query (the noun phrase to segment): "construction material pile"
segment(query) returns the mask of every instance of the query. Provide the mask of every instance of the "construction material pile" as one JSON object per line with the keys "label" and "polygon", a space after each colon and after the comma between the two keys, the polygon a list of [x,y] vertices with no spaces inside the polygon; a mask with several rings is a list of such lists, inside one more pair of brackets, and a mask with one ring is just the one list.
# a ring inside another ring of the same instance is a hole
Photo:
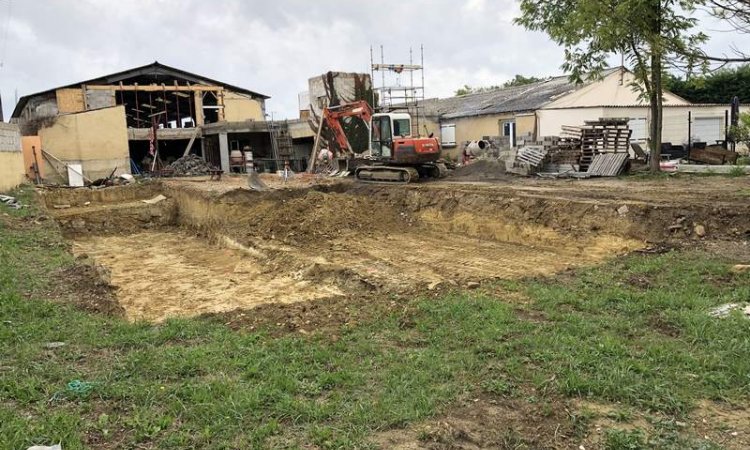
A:
{"label": "construction material pile", "polygon": [[209,175],[211,170],[216,170],[216,168],[197,155],[190,154],[176,160],[167,167],[175,176]]}
{"label": "construction material pile", "polygon": [[628,125],[628,119],[605,118],[595,121],[585,121],[584,126],[563,126],[561,136],[552,136],[544,137],[542,142],[529,143],[519,148],[508,170],[514,173],[526,175],[536,174],[546,177],[568,176],[582,178],[593,176],[616,176],[626,170],[629,160],[629,148],[632,131]]}
{"label": "construction material pile", "polygon": [[504,161],[497,159],[478,159],[453,170],[449,177],[463,181],[480,181],[501,180],[507,178],[506,172],[506,165]]}

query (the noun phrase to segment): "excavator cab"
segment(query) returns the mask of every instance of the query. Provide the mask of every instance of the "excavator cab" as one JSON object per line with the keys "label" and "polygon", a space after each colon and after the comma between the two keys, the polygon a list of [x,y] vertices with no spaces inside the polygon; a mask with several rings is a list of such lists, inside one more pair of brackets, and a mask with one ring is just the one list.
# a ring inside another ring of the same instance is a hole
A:
{"label": "excavator cab", "polygon": [[403,113],[374,114],[371,123],[371,155],[377,158],[390,159],[393,157],[394,147],[394,140],[402,139],[411,137],[411,118],[409,114]]}

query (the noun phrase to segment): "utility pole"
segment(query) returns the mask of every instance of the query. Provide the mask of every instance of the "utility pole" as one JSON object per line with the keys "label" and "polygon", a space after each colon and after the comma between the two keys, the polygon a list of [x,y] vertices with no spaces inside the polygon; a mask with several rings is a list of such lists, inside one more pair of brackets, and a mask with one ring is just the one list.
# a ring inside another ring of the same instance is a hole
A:
{"label": "utility pole", "polygon": [[0,122],[4,122],[3,108],[2,101],[2,94],[0,91]]}

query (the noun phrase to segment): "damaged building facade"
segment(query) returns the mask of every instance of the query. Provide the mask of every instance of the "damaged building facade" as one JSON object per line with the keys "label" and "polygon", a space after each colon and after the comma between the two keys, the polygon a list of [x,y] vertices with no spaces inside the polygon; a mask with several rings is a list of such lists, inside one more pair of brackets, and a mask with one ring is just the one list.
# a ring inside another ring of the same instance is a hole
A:
{"label": "damaged building facade", "polygon": [[198,154],[215,166],[229,173],[231,151],[251,147],[261,170],[276,170],[283,160],[300,159],[294,153],[295,143],[305,148],[311,147],[312,136],[306,123],[271,122],[266,120],[266,95],[155,62],[151,64],[25,96],[19,99],[11,119],[18,125],[23,136],[24,153],[30,153],[33,146],[42,160],[39,169],[50,182],[68,183],[71,166],[86,179],[91,180],[116,174],[150,171],[155,166],[153,154],[158,153],[160,163],[165,165],[188,153]]}

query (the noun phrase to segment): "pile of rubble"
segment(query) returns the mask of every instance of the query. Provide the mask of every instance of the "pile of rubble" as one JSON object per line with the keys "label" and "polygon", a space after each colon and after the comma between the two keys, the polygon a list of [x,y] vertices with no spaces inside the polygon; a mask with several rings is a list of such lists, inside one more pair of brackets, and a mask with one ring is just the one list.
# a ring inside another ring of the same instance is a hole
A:
{"label": "pile of rubble", "polygon": [[166,168],[171,171],[173,175],[179,176],[202,175],[209,175],[211,170],[217,170],[213,166],[197,155],[190,154],[177,159]]}

